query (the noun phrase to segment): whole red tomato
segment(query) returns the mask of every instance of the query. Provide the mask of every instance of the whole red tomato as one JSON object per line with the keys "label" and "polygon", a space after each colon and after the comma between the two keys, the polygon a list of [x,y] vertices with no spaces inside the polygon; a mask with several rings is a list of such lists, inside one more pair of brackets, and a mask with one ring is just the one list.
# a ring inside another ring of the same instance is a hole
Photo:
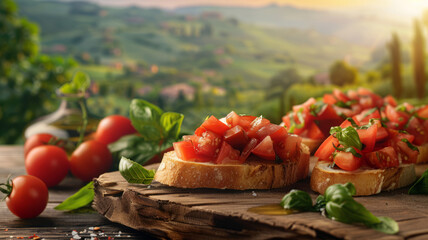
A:
{"label": "whole red tomato", "polygon": [[136,131],[131,122],[129,118],[119,115],[111,115],[102,119],[99,124],[94,139],[107,145],[118,140],[123,136],[131,134],[136,133]]}
{"label": "whole red tomato", "polygon": [[12,189],[10,193],[6,199],[6,204],[11,212],[17,216],[24,219],[33,218],[39,215],[46,207],[48,200],[48,190],[44,182],[36,177],[28,175],[23,175],[15,178],[12,182]]}
{"label": "whole red tomato", "polygon": [[49,187],[54,186],[60,183],[64,179],[67,174],[70,167],[67,154],[62,148],[56,146],[50,145],[45,145],[36,147],[30,151],[25,160],[25,165],[27,173],[31,175],[35,176],[42,180]]}
{"label": "whole red tomato", "polygon": [[25,158],[29,152],[34,148],[38,146],[47,145],[51,139],[56,141],[56,137],[50,134],[44,133],[40,133],[42,134],[37,134],[33,135],[26,140],[24,146],[24,150]]}
{"label": "whole red tomato", "polygon": [[82,143],[72,154],[70,158],[70,165],[72,174],[78,178],[84,181],[91,181],[95,177],[97,177],[101,174],[107,172],[111,168],[112,164],[112,156],[106,144],[99,142],[95,140],[90,140]]}

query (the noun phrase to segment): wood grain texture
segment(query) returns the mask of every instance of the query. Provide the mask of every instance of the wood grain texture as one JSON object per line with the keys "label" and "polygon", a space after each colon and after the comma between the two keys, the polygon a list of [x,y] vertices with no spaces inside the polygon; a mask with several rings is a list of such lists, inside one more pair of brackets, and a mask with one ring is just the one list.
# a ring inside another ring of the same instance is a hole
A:
{"label": "wood grain texture", "polygon": [[424,239],[428,239],[428,196],[414,195],[406,194],[408,188],[401,189],[368,197],[361,197],[355,198],[377,216],[387,216],[393,218],[399,223],[400,231],[397,235],[389,235],[361,226],[344,224],[330,220],[317,213],[302,213],[278,216],[257,214],[248,211],[249,208],[269,204],[278,204],[283,196],[293,188],[300,189],[310,192],[314,201],[318,195],[309,189],[309,180],[302,181],[284,189],[245,191],[209,189],[182,189],[170,187],[154,182],[150,186],[135,184],[128,184],[117,171],[101,175],[95,182],[95,190],[96,194],[94,208],[110,220],[161,238],[172,239],[194,239],[198,238],[221,239],[235,238],[240,239],[351,239]]}

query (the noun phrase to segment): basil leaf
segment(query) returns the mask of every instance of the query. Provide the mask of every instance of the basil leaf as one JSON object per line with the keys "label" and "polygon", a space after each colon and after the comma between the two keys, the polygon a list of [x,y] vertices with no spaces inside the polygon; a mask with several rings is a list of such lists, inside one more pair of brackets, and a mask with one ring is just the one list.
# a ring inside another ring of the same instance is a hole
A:
{"label": "basil leaf", "polygon": [[124,178],[130,183],[135,183],[150,184],[153,180],[155,174],[155,170],[148,170],[146,169],[141,165],[131,160],[124,157],[122,157],[119,164],[119,171]]}
{"label": "basil leaf", "polygon": [[78,209],[86,206],[92,202],[94,198],[94,195],[93,182],[91,181],[77,192],[65,200],[54,208],[54,209],[59,210],[66,210],[68,211]]}
{"label": "basil leaf", "polygon": [[390,218],[386,217],[379,217],[377,218],[381,221],[378,223],[366,225],[369,227],[384,233],[389,234],[395,234],[399,231],[399,227],[397,222]]}
{"label": "basil leaf", "polygon": [[83,93],[90,87],[91,81],[89,77],[86,73],[81,72],[77,72],[74,76],[72,81],[69,83],[64,84],[60,89],[60,92],[64,94],[76,94]]}
{"label": "basil leaf", "polygon": [[358,132],[353,127],[349,126],[347,128],[343,129],[339,126],[335,127],[331,127],[330,134],[334,134],[337,139],[338,139],[340,144],[344,146],[345,148],[350,147],[354,147],[360,150],[362,149],[362,144],[359,137]]}
{"label": "basil leaf", "polygon": [[413,186],[409,189],[408,194],[428,194],[428,170],[426,170],[419,179],[415,182]]}
{"label": "basil leaf", "polygon": [[381,221],[369,211],[361,204],[357,202],[352,198],[343,201],[331,201],[327,202],[326,207],[327,216],[332,219],[338,221],[346,223],[362,223],[366,225],[375,224]]}
{"label": "basil leaf", "polygon": [[323,211],[325,209],[326,205],[326,201],[324,196],[323,195],[319,195],[316,199],[316,204],[315,202],[314,209],[317,211]]}
{"label": "basil leaf", "polygon": [[167,112],[163,114],[162,115],[160,119],[160,123],[163,128],[165,135],[166,139],[167,138],[177,139],[179,135],[181,129],[181,125],[183,121],[185,115],[173,112]]}
{"label": "basil leaf", "polygon": [[160,123],[161,115],[162,117],[163,112],[160,108],[144,100],[139,99],[135,99],[131,101],[130,110],[130,116],[132,124],[137,131],[141,134],[141,137],[148,141],[158,142],[164,138],[164,133],[163,128]]}
{"label": "basil leaf", "polygon": [[280,204],[284,209],[289,209],[303,211],[314,211],[314,209],[312,205],[312,200],[308,193],[300,190],[296,190],[294,189],[284,196]]}
{"label": "basil leaf", "polygon": [[325,104],[325,103],[321,101],[317,101],[315,104],[310,105],[310,114],[316,117],[318,116],[318,115],[323,109],[327,104]]}

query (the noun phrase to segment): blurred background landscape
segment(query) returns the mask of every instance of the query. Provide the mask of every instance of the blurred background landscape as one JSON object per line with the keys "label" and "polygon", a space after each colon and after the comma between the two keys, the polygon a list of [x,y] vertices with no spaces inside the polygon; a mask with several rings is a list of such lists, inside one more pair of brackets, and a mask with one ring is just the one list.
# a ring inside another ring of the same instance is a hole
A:
{"label": "blurred background landscape", "polygon": [[0,144],[22,143],[24,130],[32,121],[57,109],[61,100],[54,93],[60,85],[70,80],[76,71],[86,72],[92,78],[91,95],[87,100],[89,111],[100,117],[112,114],[128,115],[130,99],[141,98],[149,101],[168,111],[184,113],[183,132],[190,132],[208,116],[212,114],[220,118],[233,110],[238,113],[264,116],[277,123],[293,104],[301,103],[310,97],[319,97],[335,88],[345,90],[366,87],[383,96],[390,94],[402,101],[414,103],[426,103],[426,50],[428,23],[428,3],[416,0],[412,1],[383,0],[373,1],[302,1],[287,0],[274,2],[266,1],[205,1],[133,1],[105,0],[79,1],[1,0],[0,8]]}

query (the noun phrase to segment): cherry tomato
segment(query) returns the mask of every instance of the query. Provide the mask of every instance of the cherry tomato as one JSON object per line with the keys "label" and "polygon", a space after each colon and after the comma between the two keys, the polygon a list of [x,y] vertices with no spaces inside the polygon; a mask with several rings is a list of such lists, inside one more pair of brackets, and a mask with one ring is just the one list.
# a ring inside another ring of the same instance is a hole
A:
{"label": "cherry tomato", "polygon": [[24,146],[24,150],[25,158],[29,152],[34,148],[38,146],[45,145],[47,145],[51,139],[55,140],[57,138],[53,136],[53,135],[45,133],[40,133],[42,134],[36,134],[28,138],[25,142]]}
{"label": "cherry tomato", "polygon": [[25,164],[26,170],[29,175],[35,176],[42,180],[46,185],[47,187],[51,187],[57,185],[64,179],[68,172],[69,168],[69,164],[68,157],[65,151],[61,148],[56,146],[50,145],[45,145],[43,146],[39,146],[31,150],[27,156],[25,160]]}
{"label": "cherry tomato", "polygon": [[90,140],[82,143],[78,147],[72,154],[70,158],[70,166],[72,174],[78,178],[84,181],[89,181],[103,173],[107,172],[110,168],[112,164],[112,156],[106,144],[99,142],[95,140]]}
{"label": "cherry tomato", "polygon": [[95,140],[103,143],[107,145],[118,140],[123,136],[131,134],[136,133],[136,131],[131,122],[129,118],[119,115],[111,115],[102,119],[99,124],[97,130],[95,134]]}
{"label": "cherry tomato", "polygon": [[46,207],[48,200],[48,190],[44,182],[36,177],[29,175],[22,175],[24,176],[19,176],[12,180],[12,191],[6,199],[6,204],[11,212],[15,215],[19,217],[24,219],[37,217],[40,213],[41,214]]}

